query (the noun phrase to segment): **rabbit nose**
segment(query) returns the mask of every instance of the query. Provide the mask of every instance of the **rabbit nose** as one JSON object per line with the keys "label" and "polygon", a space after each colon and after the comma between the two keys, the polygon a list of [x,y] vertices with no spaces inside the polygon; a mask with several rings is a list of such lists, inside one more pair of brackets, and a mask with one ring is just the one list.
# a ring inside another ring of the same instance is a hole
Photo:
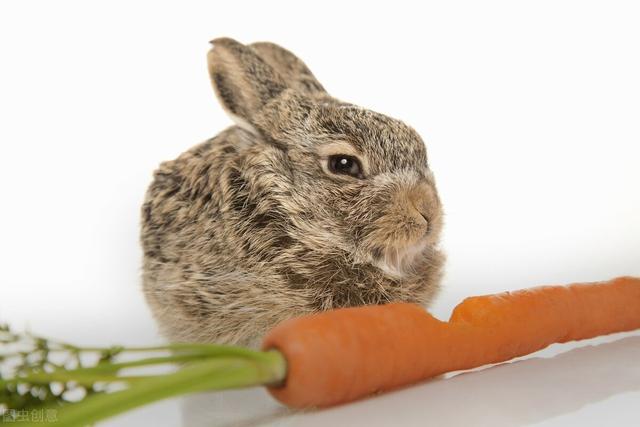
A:
{"label": "rabbit nose", "polygon": [[422,182],[412,187],[408,196],[410,203],[416,214],[416,219],[422,218],[426,224],[427,228],[427,232],[430,222],[430,201],[433,200],[431,187],[427,184]]}
{"label": "rabbit nose", "polygon": [[[416,213],[423,219],[428,223],[429,222],[429,218],[427,213],[425,209],[421,208],[423,207],[418,203],[411,202],[412,206]],[[417,214],[415,218],[418,218]]]}
{"label": "rabbit nose", "polygon": [[418,206],[414,205],[413,206],[416,211],[420,216],[426,225],[428,231],[430,223],[430,221],[428,215],[425,211],[420,209]]}

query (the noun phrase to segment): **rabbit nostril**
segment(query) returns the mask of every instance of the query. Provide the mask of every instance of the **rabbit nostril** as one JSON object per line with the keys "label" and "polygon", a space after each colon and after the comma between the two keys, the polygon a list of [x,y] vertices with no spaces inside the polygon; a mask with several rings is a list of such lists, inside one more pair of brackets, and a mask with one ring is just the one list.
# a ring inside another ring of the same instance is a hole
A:
{"label": "rabbit nostril", "polygon": [[417,214],[418,213],[428,224],[429,220],[429,219],[425,209],[421,206],[419,206],[415,204],[413,204],[413,207]]}
{"label": "rabbit nostril", "polygon": [[425,235],[428,234],[431,228],[431,222],[425,210],[418,209],[416,208],[417,213],[423,218],[424,222],[425,229],[424,232]]}
{"label": "rabbit nostril", "polygon": [[425,235],[429,233],[431,229],[431,223],[428,218],[425,214],[421,212],[421,215],[424,219],[426,223],[425,234]]}
{"label": "rabbit nostril", "polygon": [[412,203],[415,213],[419,214],[424,220],[427,224],[428,225],[430,221],[428,216],[424,209],[420,209],[420,207],[415,204]]}

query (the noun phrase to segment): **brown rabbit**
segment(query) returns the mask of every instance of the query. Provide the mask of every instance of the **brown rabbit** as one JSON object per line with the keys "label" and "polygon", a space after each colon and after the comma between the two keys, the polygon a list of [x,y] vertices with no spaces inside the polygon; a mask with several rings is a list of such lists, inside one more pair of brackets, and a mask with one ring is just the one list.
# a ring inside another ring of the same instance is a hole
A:
{"label": "brown rabbit", "polygon": [[216,95],[236,124],[172,160],[161,164],[147,193],[142,209],[143,283],[146,298],[164,335],[171,340],[256,345],[263,333],[278,322],[291,317],[333,308],[400,301],[428,304],[438,291],[444,257],[438,248],[443,213],[423,141],[413,129],[397,120],[335,99],[328,94],[300,59],[272,42],[245,45],[228,38],[215,39],[208,55],[209,70]]}

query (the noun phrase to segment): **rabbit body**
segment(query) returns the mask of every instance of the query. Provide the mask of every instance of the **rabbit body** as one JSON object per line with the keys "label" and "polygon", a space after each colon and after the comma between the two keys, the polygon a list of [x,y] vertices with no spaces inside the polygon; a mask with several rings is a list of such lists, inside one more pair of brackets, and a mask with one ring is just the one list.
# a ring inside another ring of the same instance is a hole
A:
{"label": "rabbit body", "polygon": [[271,43],[242,44],[231,39],[216,39],[208,56],[212,85],[222,105],[237,124],[180,155],[177,159],[162,163],[156,171],[142,207],[143,287],[147,300],[164,336],[174,341],[210,342],[256,346],[265,331],[286,318],[333,308],[400,301],[428,304],[438,291],[444,257],[438,247],[443,212],[432,174],[428,166],[425,145],[413,129],[397,120],[338,100],[328,95],[303,62],[288,51]]}

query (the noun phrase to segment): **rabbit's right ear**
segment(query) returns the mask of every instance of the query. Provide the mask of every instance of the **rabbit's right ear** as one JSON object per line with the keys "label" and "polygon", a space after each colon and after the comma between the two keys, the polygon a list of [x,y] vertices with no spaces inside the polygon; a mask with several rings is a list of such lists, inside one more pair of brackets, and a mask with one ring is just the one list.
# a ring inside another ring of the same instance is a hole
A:
{"label": "rabbit's right ear", "polygon": [[208,66],[212,84],[217,96],[225,109],[234,120],[241,126],[247,128],[253,128],[253,116],[268,102],[279,95],[287,86],[277,71],[251,48],[229,38],[219,38],[211,41],[213,47],[208,54]]}

